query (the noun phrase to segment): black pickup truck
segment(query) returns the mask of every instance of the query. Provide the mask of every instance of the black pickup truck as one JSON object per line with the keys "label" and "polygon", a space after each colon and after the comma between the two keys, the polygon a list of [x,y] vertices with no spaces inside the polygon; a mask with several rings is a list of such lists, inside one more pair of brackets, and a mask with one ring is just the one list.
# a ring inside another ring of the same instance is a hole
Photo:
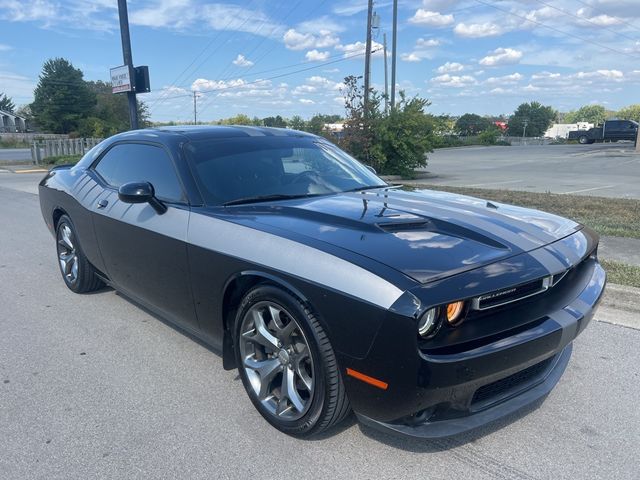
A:
{"label": "black pickup truck", "polygon": [[608,141],[613,141],[626,140],[635,141],[638,130],[638,123],[630,120],[608,120],[602,125],[586,130],[571,131],[568,135],[568,140],[577,140],[581,144],[591,144],[595,142]]}

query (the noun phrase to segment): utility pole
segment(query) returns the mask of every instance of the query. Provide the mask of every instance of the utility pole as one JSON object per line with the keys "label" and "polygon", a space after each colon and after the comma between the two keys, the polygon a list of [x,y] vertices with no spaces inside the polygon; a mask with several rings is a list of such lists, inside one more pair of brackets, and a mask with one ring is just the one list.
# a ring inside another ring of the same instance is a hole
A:
{"label": "utility pole", "polygon": [[128,67],[131,89],[127,94],[129,105],[131,129],[135,130],[139,128],[138,117],[136,93],[135,76],[135,71],[133,65],[129,26],[127,4],[127,0],[118,0],[118,6],[124,64]]}
{"label": "utility pole", "polygon": [[371,55],[372,39],[372,26],[373,4],[373,0],[368,0],[367,28],[366,41],[365,63],[364,82],[364,115],[369,116],[370,74]]}
{"label": "utility pole", "polygon": [[[391,108],[394,109],[395,107],[396,85],[396,67],[397,45],[397,34],[398,12],[398,0],[393,0],[393,15],[392,38],[392,62],[391,85]],[[385,57],[386,60],[386,54]]]}
{"label": "utility pole", "polygon": [[383,36],[384,68],[385,88],[385,113],[388,113],[389,107],[388,72],[387,49],[387,42],[386,33],[384,33]]}
{"label": "utility pole", "polygon": [[523,135],[522,140],[523,146],[525,143],[525,139],[526,129],[528,125],[528,120],[525,119],[523,123]]}
{"label": "utility pole", "polygon": [[194,117],[194,125],[197,125],[197,93],[195,90],[193,93],[193,99]]}

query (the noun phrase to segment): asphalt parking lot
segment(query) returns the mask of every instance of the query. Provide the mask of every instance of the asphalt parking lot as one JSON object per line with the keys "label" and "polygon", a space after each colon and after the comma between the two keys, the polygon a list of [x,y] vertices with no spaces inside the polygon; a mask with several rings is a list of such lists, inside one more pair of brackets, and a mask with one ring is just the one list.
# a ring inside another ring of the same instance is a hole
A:
{"label": "asphalt parking lot", "polygon": [[562,145],[495,147],[470,147],[437,150],[429,154],[428,166],[429,178],[420,182],[433,184],[518,190],[640,199],[640,155],[634,152],[633,143],[618,143],[583,145]]}
{"label": "asphalt parking lot", "polygon": [[452,439],[436,441],[407,440],[382,434],[349,420],[342,427],[311,441],[297,441],[271,428],[253,409],[235,372],[223,371],[221,357],[110,290],[78,297],[65,288],[57,270],[53,240],[43,223],[34,189],[34,175],[0,174],[0,415],[0,475],[3,479],[136,478],[412,478],[637,479],[640,430],[639,330],[594,321],[575,344],[574,355],[560,384],[540,406],[496,425]]}

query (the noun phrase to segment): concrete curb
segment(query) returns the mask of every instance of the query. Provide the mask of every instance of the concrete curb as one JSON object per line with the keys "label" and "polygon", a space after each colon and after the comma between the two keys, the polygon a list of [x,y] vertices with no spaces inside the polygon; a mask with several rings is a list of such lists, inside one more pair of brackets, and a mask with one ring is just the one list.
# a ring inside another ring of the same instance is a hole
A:
{"label": "concrete curb", "polygon": [[640,288],[636,288],[608,283],[602,301],[596,315],[598,321],[640,330]]}

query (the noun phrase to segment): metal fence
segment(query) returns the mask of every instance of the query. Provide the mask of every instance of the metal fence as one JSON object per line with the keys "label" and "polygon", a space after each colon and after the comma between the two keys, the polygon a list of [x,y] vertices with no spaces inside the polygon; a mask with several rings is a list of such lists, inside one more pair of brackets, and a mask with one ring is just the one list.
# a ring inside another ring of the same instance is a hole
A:
{"label": "metal fence", "polygon": [[41,164],[44,159],[55,156],[76,155],[83,155],[89,150],[103,140],[100,138],[84,138],[82,139],[62,139],[38,141],[33,141],[31,148],[32,159],[35,164]]}

